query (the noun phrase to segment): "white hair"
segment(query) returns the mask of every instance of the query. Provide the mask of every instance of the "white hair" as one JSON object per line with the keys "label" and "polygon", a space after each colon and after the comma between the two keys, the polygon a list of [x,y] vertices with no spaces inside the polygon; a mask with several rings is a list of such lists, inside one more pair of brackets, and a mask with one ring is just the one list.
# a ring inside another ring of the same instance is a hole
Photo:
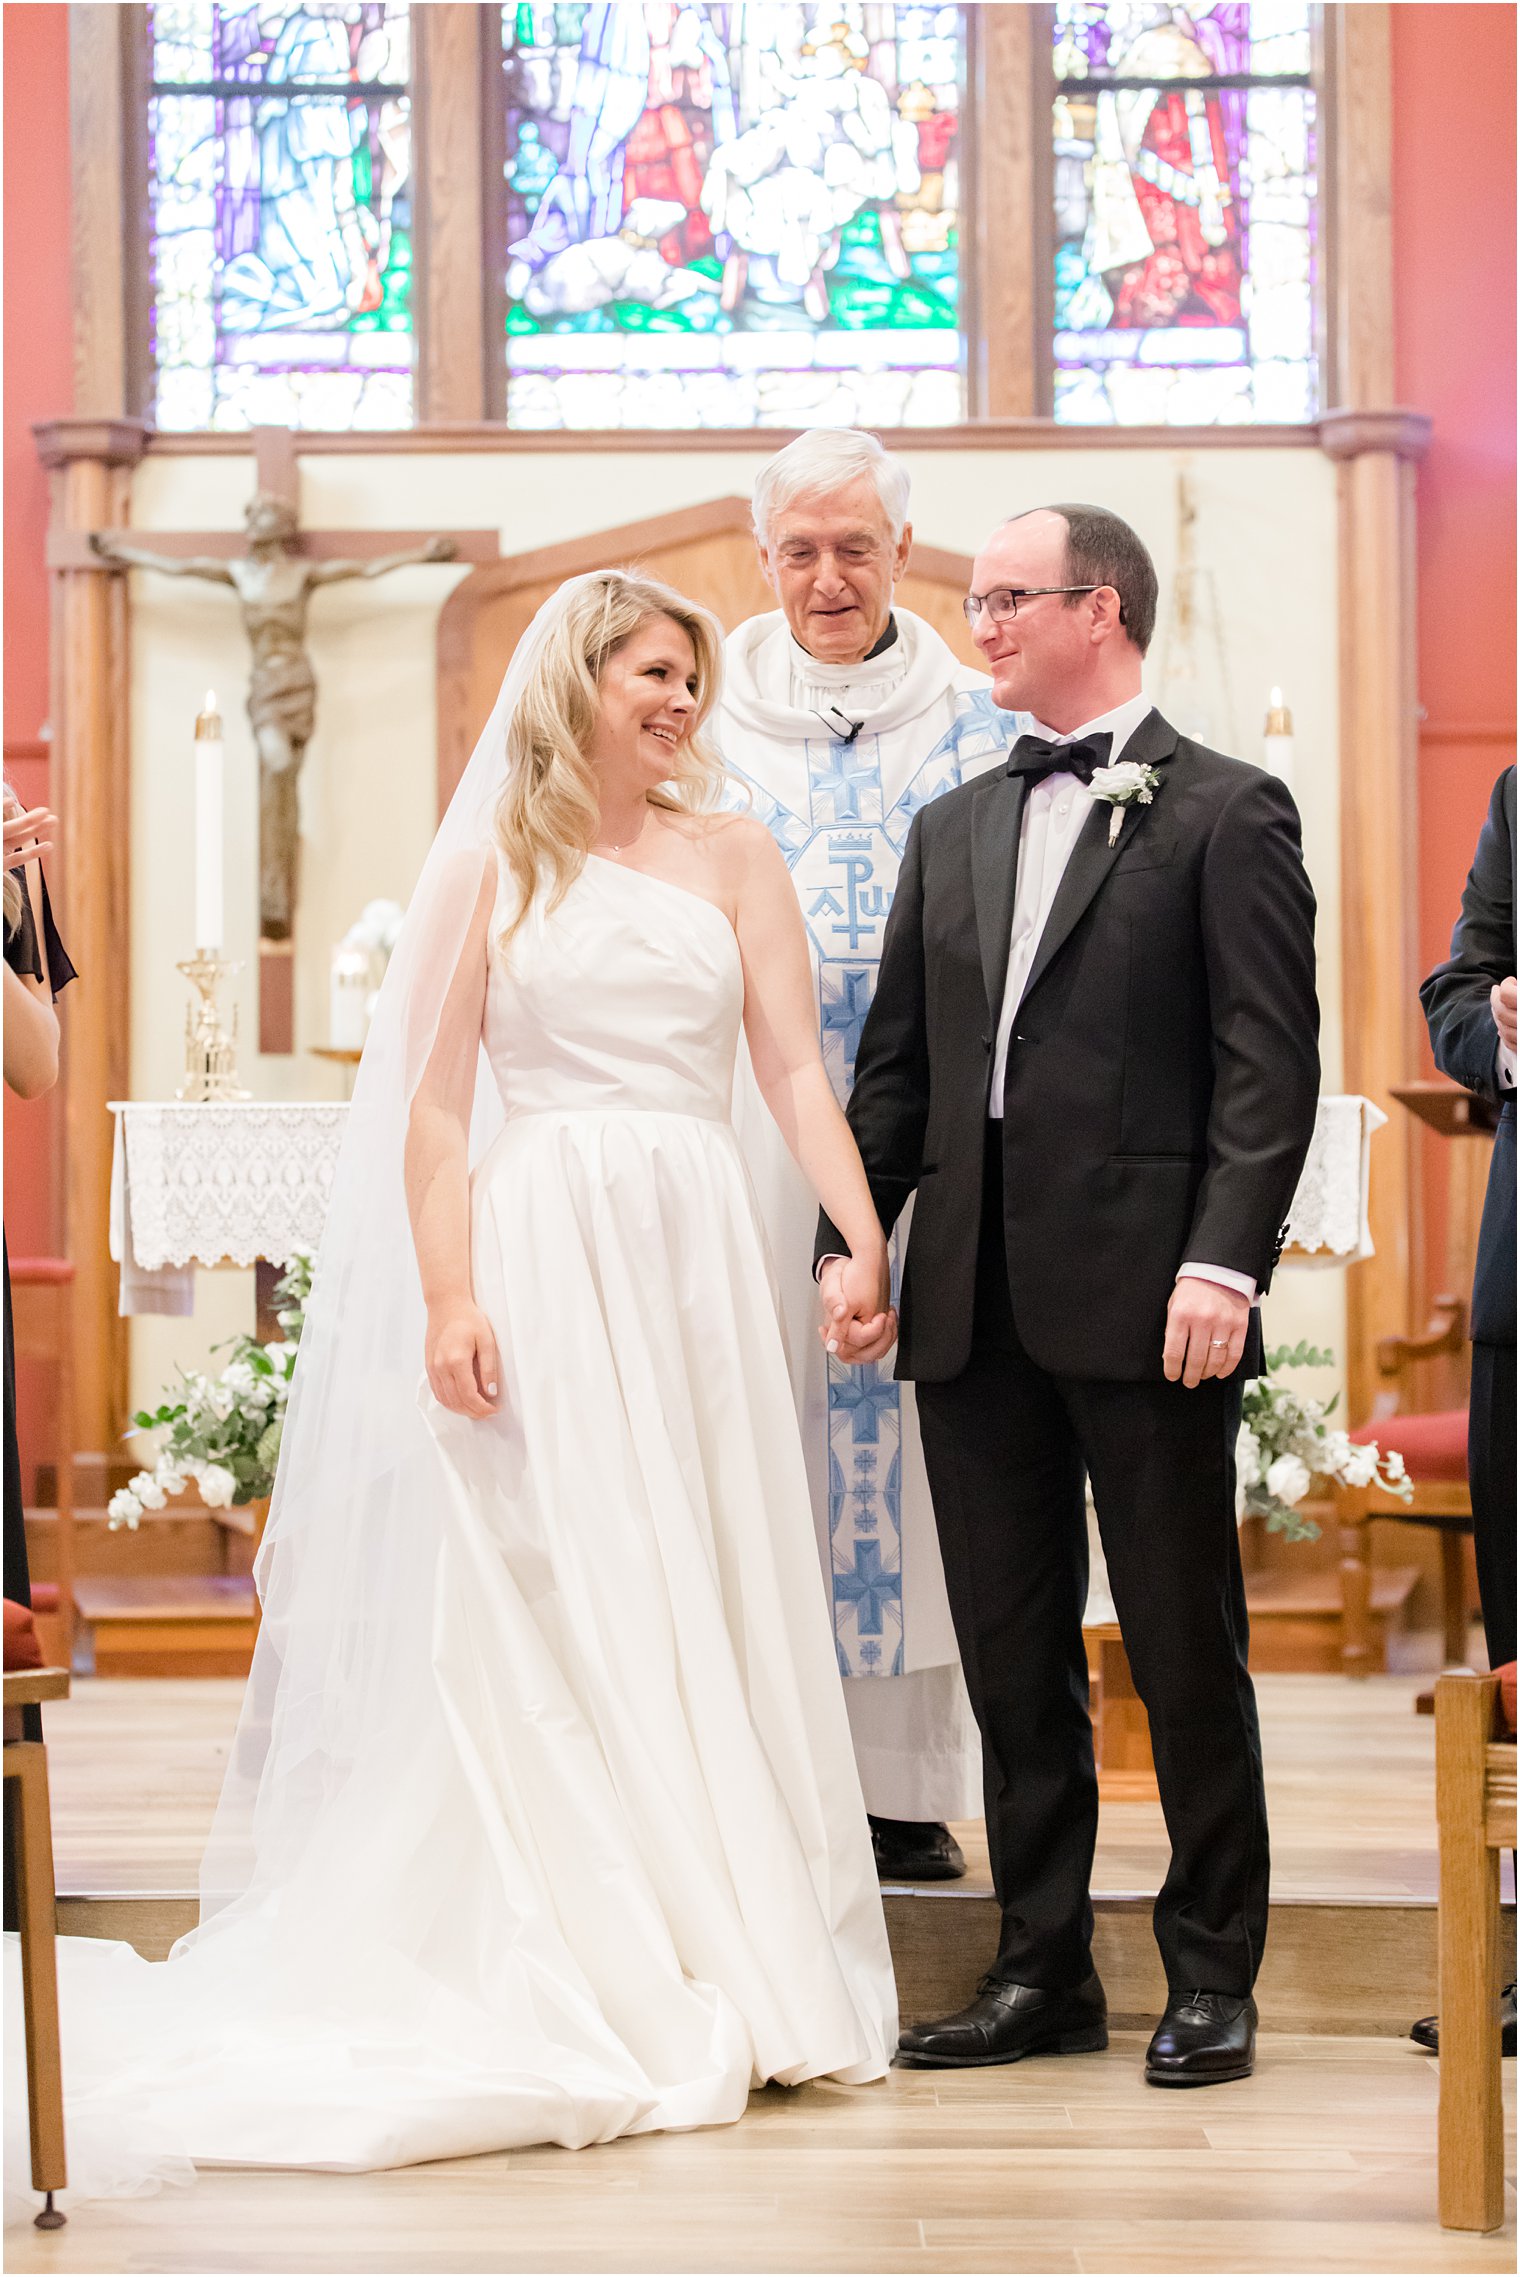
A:
{"label": "white hair", "polygon": [[755,479],[752,502],[753,527],[763,543],[776,513],[800,498],[836,490],[868,475],[890,524],[893,543],[900,539],[907,517],[911,479],[899,459],[888,453],[875,435],[855,429],[820,428],[806,432],[771,457]]}

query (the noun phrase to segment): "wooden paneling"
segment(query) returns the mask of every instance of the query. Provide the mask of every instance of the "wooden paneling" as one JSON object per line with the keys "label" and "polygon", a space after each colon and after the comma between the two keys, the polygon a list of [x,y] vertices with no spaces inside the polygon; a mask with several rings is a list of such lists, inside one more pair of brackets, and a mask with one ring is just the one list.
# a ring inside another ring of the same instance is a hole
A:
{"label": "wooden paneling", "polygon": [[[317,456],[375,456],[474,451],[504,456],[552,453],[737,452],[769,454],[795,438],[796,430],[780,428],[657,430],[630,429],[515,430],[487,421],[468,426],[420,425],[405,430],[301,431],[294,437],[297,452]],[[1313,450],[1322,444],[1317,424],[1233,426],[1071,426],[1045,419],[1004,417],[970,421],[960,426],[875,429],[887,449],[913,453],[942,450],[1163,450],[1172,453],[1211,451]],[[250,448],[246,433],[222,432],[155,434],[148,446],[152,458],[239,455]]]}
{"label": "wooden paneling", "polygon": [[[440,813],[452,794],[495,699],[517,641],[537,610],[565,578],[611,565],[638,565],[710,608],[727,630],[778,604],[758,565],[747,501],[734,496],[488,563],[456,586],[440,614],[437,652],[438,782]],[[900,603],[929,621],[963,662],[979,663],[960,607],[970,576],[970,559],[941,548],[916,549],[896,593]]]}
{"label": "wooden paneling", "polygon": [[[106,1102],[127,1095],[129,1076],[129,775],[125,581],[93,570],[55,572],[52,619],[53,797],[67,825],[58,860],[60,930],[82,978],[69,993],[63,1022],[64,1248],[76,1267],[74,1382],[76,1447],[99,1458],[114,1447],[126,1422],[126,1336],[116,1311],[116,1275],[108,1251],[112,1132]],[[37,429],[39,452],[53,479],[53,528],[114,527],[127,522],[130,469],[140,456],[145,429],[131,419],[80,419],[49,422]]]}
{"label": "wooden paneling", "polygon": [[1383,409],[1394,404],[1394,253],[1392,201],[1393,119],[1390,9],[1384,0],[1357,0],[1355,5],[1332,5],[1323,11],[1331,195],[1328,236],[1333,252],[1329,280],[1329,362],[1335,404],[1360,409]]}
{"label": "wooden paneling", "polygon": [[486,415],[483,269],[485,246],[481,104],[485,94],[480,44],[500,22],[495,11],[452,0],[437,0],[412,12],[412,100],[415,202],[413,303],[416,338],[416,409],[418,418],[433,423],[480,421]]}
{"label": "wooden paneling", "polygon": [[969,412],[976,419],[1029,419],[1046,407],[1051,351],[1042,265],[1050,250],[1050,29],[1045,6],[1020,5],[968,7],[968,90],[963,178],[967,214],[960,241],[967,263]]}
{"label": "wooden paneling", "polygon": [[125,139],[129,123],[129,42],[140,34],[143,11],[138,7],[104,6],[86,3],[70,6],[70,123],[72,162],[72,263],[76,413],[114,417],[132,410],[129,372],[127,259],[137,234],[126,209]]}

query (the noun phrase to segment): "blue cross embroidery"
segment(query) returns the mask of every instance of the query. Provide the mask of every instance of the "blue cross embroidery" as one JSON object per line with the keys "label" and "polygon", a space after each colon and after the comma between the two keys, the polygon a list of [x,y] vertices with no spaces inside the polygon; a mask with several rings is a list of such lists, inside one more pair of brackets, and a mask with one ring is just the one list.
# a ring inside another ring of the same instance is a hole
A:
{"label": "blue cross embroidery", "polygon": [[883,1634],[883,1612],[886,1606],[900,1602],[902,1593],[901,1574],[882,1569],[880,1544],[874,1540],[856,1540],[853,1545],[855,1571],[834,1573],[835,1600],[855,1604],[858,1630],[861,1637]]}
{"label": "blue cross embroidery", "polygon": [[831,1375],[828,1397],[831,1412],[844,1411],[850,1415],[853,1443],[876,1444],[880,1437],[880,1418],[885,1413],[895,1413],[899,1405],[899,1388],[894,1380],[880,1376],[875,1363],[865,1367]]}
{"label": "blue cross embroidery", "polygon": [[836,985],[835,971],[825,967],[820,970],[822,1031],[825,1045],[831,1036],[841,1037],[846,1083],[853,1081],[854,1067],[862,1030],[874,990],[874,973],[853,969],[840,972]]}
{"label": "blue cross embroidery", "polygon": [[855,744],[834,743],[825,755],[815,757],[815,746],[808,747],[810,783],[816,820],[855,821],[863,819],[862,793],[870,792],[879,808],[880,794],[879,763],[864,756]]}

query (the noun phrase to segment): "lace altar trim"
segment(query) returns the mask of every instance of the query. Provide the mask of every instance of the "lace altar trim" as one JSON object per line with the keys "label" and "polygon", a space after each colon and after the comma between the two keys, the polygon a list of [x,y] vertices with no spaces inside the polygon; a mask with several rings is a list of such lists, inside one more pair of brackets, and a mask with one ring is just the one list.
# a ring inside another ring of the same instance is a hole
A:
{"label": "lace altar trim", "polygon": [[131,1103],[115,1107],[121,1194],[132,1261],[140,1271],[228,1262],[245,1266],[263,1258],[284,1263],[297,1248],[315,1249],[320,1239],[348,1110],[346,1104],[248,1102],[223,1104]]}

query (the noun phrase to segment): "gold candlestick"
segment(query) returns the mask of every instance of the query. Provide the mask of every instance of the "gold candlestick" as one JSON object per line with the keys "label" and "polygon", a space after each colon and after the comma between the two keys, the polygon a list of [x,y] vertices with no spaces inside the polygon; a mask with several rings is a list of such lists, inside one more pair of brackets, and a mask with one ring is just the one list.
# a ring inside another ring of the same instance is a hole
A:
{"label": "gold candlestick", "polygon": [[222,958],[213,950],[198,950],[194,958],[180,962],[176,968],[194,983],[200,1003],[186,1008],[186,1077],[175,1096],[182,1101],[201,1103],[247,1099],[251,1094],[238,1085],[236,1059],[237,1007],[232,1007],[230,1036],[222,1027],[216,996],[222,981],[241,969],[239,964]]}

